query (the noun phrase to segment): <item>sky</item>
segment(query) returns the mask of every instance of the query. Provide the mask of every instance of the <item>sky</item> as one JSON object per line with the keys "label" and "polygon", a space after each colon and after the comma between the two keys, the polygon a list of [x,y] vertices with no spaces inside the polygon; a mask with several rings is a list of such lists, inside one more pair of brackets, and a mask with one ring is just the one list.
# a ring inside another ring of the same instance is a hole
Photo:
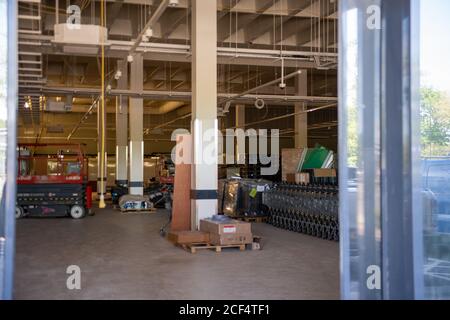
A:
{"label": "sky", "polygon": [[450,5],[450,0],[421,0],[421,86],[428,86],[445,91],[450,97]]}

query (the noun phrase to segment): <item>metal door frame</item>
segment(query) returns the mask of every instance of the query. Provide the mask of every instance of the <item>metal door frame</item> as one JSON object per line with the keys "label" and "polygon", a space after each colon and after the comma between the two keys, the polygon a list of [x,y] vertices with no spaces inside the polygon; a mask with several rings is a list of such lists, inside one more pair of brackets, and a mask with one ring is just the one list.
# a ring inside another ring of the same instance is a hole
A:
{"label": "metal door frame", "polygon": [[15,214],[16,192],[16,143],[18,90],[17,39],[17,1],[12,1],[6,0],[7,16],[7,96],[7,128],[6,179],[2,203],[3,216],[0,216],[3,220],[4,228],[4,234],[0,235],[5,238],[4,247],[4,261],[2,268],[3,266],[3,274],[0,273],[2,281],[2,287],[0,287],[0,299],[12,300],[13,294],[14,262],[15,244]]}
{"label": "metal door frame", "polygon": [[[419,18],[420,0],[340,0],[339,17],[339,134],[340,174],[341,294],[342,299],[423,299],[422,242],[420,175],[420,74],[419,67],[420,23]],[[358,179],[351,184],[348,178],[348,137],[356,138]],[[369,277],[368,267],[378,267],[381,272],[381,288],[369,288],[366,281]],[[370,28],[365,19],[374,12],[374,8],[380,11],[380,28]],[[357,130],[350,132],[349,122],[356,124]],[[356,61],[348,61],[352,54],[356,56]],[[349,68],[356,68],[354,73],[348,72]],[[354,101],[347,98],[355,95]]]}

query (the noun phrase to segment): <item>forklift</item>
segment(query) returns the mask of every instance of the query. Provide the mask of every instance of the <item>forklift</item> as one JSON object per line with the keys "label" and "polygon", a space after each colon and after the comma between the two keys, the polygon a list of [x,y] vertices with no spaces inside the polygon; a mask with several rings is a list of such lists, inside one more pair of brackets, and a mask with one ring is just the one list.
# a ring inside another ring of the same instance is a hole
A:
{"label": "forklift", "polygon": [[92,206],[92,188],[87,186],[88,177],[87,172],[87,160],[83,153],[81,144],[18,144],[18,166],[17,183],[16,218],[32,217],[65,217],[69,216],[74,219],[82,219],[89,213]]}

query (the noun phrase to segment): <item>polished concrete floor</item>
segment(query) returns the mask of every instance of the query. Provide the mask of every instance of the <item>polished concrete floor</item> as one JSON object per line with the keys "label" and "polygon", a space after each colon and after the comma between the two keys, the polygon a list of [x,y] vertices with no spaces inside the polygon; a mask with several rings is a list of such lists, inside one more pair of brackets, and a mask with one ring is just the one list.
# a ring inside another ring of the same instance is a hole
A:
{"label": "polished concrete floor", "polygon": [[[163,211],[153,214],[134,214],[124,215],[111,209],[98,210],[95,216],[78,221],[69,219],[26,219],[18,221],[15,284],[15,299],[339,299],[339,249],[336,243],[278,229],[266,224],[253,224],[253,233],[263,237],[263,251],[243,251],[227,249],[220,253],[205,250],[193,255],[174,246],[159,235],[159,230],[167,218],[167,213]],[[81,269],[81,290],[68,290],[66,286],[66,268],[70,265],[78,265]]]}

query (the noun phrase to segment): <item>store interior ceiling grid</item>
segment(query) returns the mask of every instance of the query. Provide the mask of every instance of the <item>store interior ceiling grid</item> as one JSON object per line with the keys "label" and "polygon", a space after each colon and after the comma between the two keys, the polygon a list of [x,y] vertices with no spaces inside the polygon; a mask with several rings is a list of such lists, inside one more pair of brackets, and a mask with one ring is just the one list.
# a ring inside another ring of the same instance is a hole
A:
{"label": "store interior ceiling grid", "polygon": [[[302,68],[308,71],[308,95],[316,99],[307,99],[296,94],[295,79],[288,79],[286,89],[282,90],[277,86],[269,86],[233,102],[230,112],[220,119],[226,125],[233,125],[233,107],[235,103],[246,104],[248,117],[247,122],[292,113],[295,103],[304,103],[308,109],[337,102],[337,0],[218,0],[218,99],[242,92],[281,77],[281,67],[284,63],[285,75]],[[29,1],[19,1],[19,139],[28,142],[34,141],[47,142],[65,140],[98,95],[101,87],[99,47],[54,43],[55,0]],[[136,51],[144,54],[144,126],[147,130],[145,140],[159,142],[168,141],[174,128],[190,128],[190,118],[184,116],[190,112],[191,71],[190,29],[191,17],[189,1],[179,0],[178,6],[166,8],[152,29],[153,35],[148,42],[140,44]],[[114,80],[118,60],[126,58],[131,47],[148,20],[160,5],[162,0],[106,0],[106,24],[109,44],[106,48],[107,80],[114,91],[116,84]],[[337,107],[309,113],[309,135],[318,139],[335,139],[337,130]],[[81,24],[100,24],[100,0],[59,0],[59,23],[64,22],[67,17],[66,10],[67,5],[77,5],[82,9]],[[38,108],[40,96],[44,96],[48,100],[73,98],[72,111],[67,113],[53,113]],[[75,142],[96,140],[96,117],[94,113],[81,125],[71,139]],[[285,135],[293,137],[294,121],[293,117],[265,123],[265,127],[279,127]],[[108,138],[113,142],[115,135],[114,117],[116,97],[108,95]],[[259,112],[253,105],[257,96],[264,97],[268,108]],[[24,102],[29,99],[33,108],[24,108]],[[53,129],[54,125],[63,127],[62,131]]]}

